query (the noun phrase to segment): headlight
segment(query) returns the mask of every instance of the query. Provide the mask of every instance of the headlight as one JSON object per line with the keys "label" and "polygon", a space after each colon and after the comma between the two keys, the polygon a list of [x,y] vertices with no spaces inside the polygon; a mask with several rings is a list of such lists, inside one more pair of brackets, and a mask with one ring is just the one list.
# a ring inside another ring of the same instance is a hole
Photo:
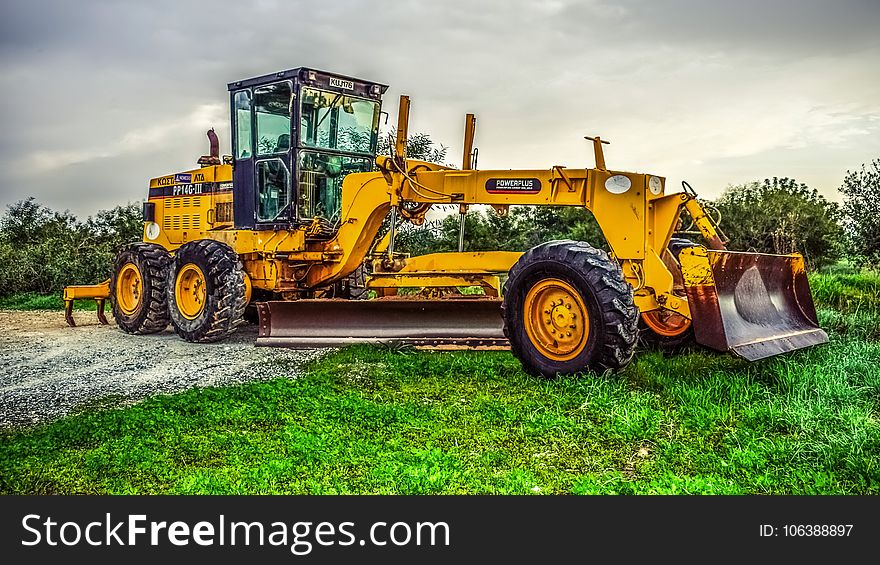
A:
{"label": "headlight", "polygon": [[621,175],[615,175],[608,178],[605,183],[605,189],[614,194],[622,194],[628,191],[632,185],[631,181],[627,176]]}

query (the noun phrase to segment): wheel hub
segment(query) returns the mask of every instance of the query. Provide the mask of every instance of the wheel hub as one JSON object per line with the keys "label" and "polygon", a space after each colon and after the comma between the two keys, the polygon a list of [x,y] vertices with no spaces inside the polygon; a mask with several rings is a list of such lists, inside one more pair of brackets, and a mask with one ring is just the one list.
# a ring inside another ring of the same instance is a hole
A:
{"label": "wheel hub", "polygon": [[175,298],[178,309],[183,316],[188,319],[194,319],[198,317],[204,309],[207,295],[206,290],[206,282],[205,277],[202,271],[197,265],[190,263],[185,265],[180,270],[176,278],[175,289]]}
{"label": "wheel hub", "polygon": [[563,304],[563,300],[559,299],[559,304],[554,306],[550,314],[548,321],[551,326],[556,330],[561,332],[572,333],[568,330],[576,329],[576,324],[577,314],[571,311],[572,306],[571,303]]}
{"label": "wheel hub", "polygon": [[677,313],[664,310],[655,310],[642,313],[642,319],[649,328],[661,336],[668,337],[676,337],[682,334],[690,328],[691,324],[691,320]]}
{"label": "wheel hub", "polygon": [[117,278],[116,291],[116,298],[118,307],[124,314],[129,315],[134,314],[140,304],[143,291],[143,280],[140,272],[137,266],[133,263],[126,263],[120,270]]}
{"label": "wheel hub", "polygon": [[572,285],[560,279],[545,279],[534,285],[527,295],[524,305],[524,316],[526,332],[530,340],[542,354],[551,359],[562,361],[570,360],[582,352],[586,344],[589,333],[589,320],[586,307],[580,295]]}

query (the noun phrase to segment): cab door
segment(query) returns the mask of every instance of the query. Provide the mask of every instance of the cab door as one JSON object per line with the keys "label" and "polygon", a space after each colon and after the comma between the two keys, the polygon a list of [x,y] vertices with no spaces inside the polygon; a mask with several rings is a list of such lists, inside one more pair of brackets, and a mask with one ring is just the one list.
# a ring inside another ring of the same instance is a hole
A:
{"label": "cab door", "polygon": [[254,135],[254,214],[256,227],[288,227],[295,216],[292,193],[291,157],[293,153],[293,145],[291,141],[291,113],[293,109],[292,82],[286,80],[254,88],[253,95]]}
{"label": "cab door", "polygon": [[255,211],[254,192],[255,180],[254,157],[253,104],[253,95],[250,89],[243,89],[233,93],[231,103],[233,132],[232,136],[234,157],[233,172],[233,194],[234,228],[239,229],[253,229],[255,225]]}
{"label": "cab door", "polygon": [[293,152],[291,140],[292,83],[287,80],[237,91],[232,94],[234,162],[233,180],[235,227],[239,229],[268,229],[288,227],[293,217],[291,159]]}

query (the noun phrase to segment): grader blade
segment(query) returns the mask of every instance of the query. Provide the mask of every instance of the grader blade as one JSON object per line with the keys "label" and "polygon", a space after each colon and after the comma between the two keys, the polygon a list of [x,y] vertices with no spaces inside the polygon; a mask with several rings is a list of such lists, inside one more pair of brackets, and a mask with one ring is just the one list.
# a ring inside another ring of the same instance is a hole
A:
{"label": "grader blade", "polygon": [[455,348],[498,349],[510,347],[502,330],[501,301],[497,299],[476,298],[472,299],[413,300],[404,299],[271,301],[258,303],[259,325],[257,346],[280,346],[296,348],[335,347],[358,343],[406,344],[426,348]]}
{"label": "grader blade", "polygon": [[811,296],[802,255],[777,255],[707,250],[700,246],[683,250],[679,257],[692,316],[696,342],[720,351],[729,351],[748,360],[752,361],[827,342],[827,334],[819,328],[814,304]]}

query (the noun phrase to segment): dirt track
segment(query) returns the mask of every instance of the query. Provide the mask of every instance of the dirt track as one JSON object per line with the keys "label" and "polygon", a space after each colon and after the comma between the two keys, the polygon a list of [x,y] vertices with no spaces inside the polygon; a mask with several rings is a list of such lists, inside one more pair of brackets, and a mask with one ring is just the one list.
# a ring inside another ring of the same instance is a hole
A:
{"label": "dirt track", "polygon": [[94,312],[74,312],[80,327],[67,328],[61,311],[0,312],[0,428],[24,425],[55,419],[85,406],[94,405],[110,406],[131,403],[151,395],[174,392],[198,386],[218,386],[283,375],[292,377],[289,367],[303,363],[321,354],[318,350],[302,351],[278,348],[254,347],[257,326],[245,326],[225,342],[214,344],[190,344],[180,339],[169,329],[157,335],[137,336],[125,334],[113,325],[99,325]]}

